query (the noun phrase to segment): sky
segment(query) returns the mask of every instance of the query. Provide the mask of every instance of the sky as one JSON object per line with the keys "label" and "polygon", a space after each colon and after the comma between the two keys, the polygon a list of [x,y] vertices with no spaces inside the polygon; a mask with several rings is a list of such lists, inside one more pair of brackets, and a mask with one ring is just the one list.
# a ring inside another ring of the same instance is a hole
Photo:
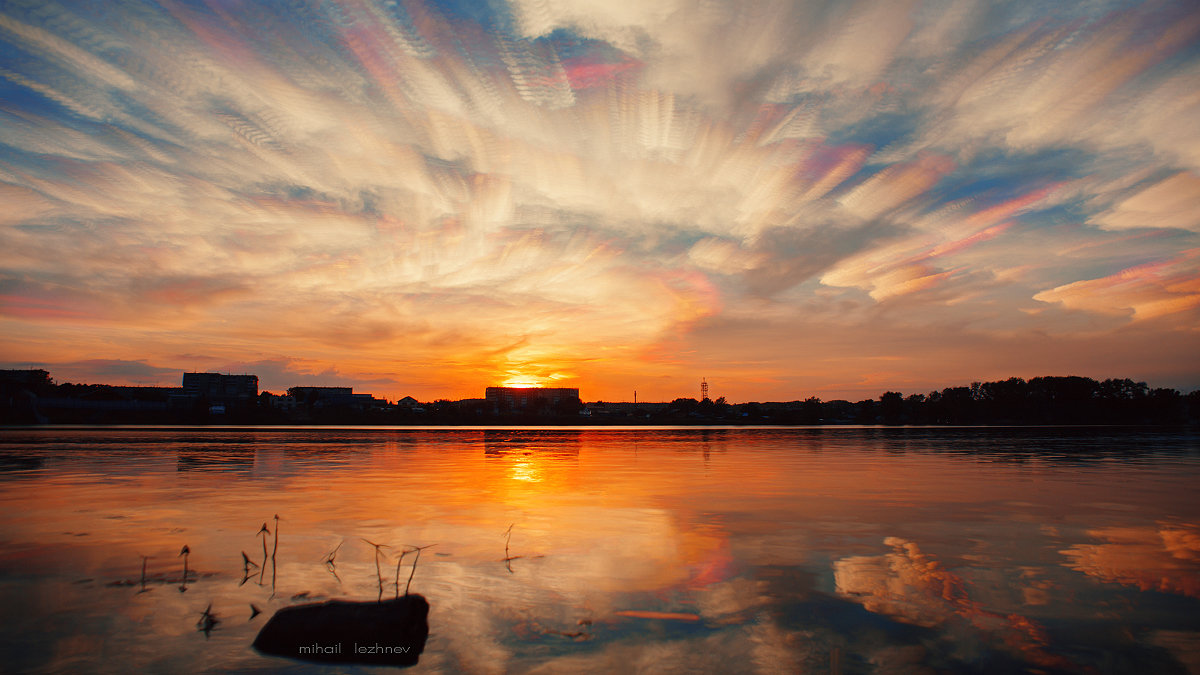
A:
{"label": "sky", "polygon": [[393,399],[480,398],[486,385],[576,386],[585,400],[663,400],[700,396],[700,380],[729,401],[874,398],[886,390],[914,393],[1015,376],[1126,377],[1187,392],[1200,387],[1200,7],[1192,2],[909,0],[810,1],[664,0],[260,0],[53,2],[11,0],[0,5],[0,366],[46,368],[57,381],[178,386],[183,371],[254,373],[271,392],[298,385],[345,386]]}

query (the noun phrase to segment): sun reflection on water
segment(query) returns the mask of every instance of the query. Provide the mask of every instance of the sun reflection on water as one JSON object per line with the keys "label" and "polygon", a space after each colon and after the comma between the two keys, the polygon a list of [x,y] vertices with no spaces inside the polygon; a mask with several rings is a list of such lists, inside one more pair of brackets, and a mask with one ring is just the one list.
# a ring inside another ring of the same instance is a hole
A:
{"label": "sun reflection on water", "polygon": [[536,462],[527,460],[519,460],[511,467],[509,475],[511,479],[521,481],[532,483],[538,483],[543,482],[544,478],[543,472]]}

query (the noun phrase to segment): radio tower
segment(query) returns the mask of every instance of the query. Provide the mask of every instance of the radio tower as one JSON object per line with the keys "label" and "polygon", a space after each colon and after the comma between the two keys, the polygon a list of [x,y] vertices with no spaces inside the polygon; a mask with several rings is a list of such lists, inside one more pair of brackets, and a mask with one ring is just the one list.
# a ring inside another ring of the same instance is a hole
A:
{"label": "radio tower", "polygon": [[707,383],[703,377],[702,379],[701,386],[702,400],[708,400],[708,394],[709,388]]}

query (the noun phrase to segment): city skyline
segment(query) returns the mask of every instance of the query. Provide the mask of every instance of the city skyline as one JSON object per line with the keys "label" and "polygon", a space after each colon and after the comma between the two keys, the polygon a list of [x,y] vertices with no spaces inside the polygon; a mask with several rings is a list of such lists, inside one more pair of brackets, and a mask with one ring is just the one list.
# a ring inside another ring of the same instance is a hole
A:
{"label": "city skyline", "polygon": [[489,386],[575,387],[594,400],[697,398],[702,377],[730,401],[873,398],[888,390],[916,393],[1010,377],[1130,378],[1188,393],[1200,384],[1200,211],[1200,10],[1183,2],[739,2],[442,1],[212,2],[5,3],[0,15],[0,368],[45,368],[61,381],[172,386],[181,372],[255,372],[266,391],[298,384],[348,386],[392,399],[475,398]]}

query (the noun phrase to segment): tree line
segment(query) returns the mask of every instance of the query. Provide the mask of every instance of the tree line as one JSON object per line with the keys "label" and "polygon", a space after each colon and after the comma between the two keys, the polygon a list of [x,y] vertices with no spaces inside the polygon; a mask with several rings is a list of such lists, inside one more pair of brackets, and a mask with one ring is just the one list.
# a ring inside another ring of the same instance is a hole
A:
{"label": "tree line", "polygon": [[[1027,380],[1017,377],[906,395],[898,391],[886,391],[877,398],[852,402],[843,400],[823,401],[816,397],[784,403],[754,403],[723,405],[723,401],[709,402],[714,415],[734,415],[744,420],[791,424],[879,424],[892,425],[1029,424],[1200,424],[1200,389],[1185,395],[1174,389],[1149,387],[1146,383],[1125,379],[1108,379],[1101,381],[1079,376],[1044,376]],[[677,399],[672,405],[672,409],[702,411],[705,406],[693,399]]]}

